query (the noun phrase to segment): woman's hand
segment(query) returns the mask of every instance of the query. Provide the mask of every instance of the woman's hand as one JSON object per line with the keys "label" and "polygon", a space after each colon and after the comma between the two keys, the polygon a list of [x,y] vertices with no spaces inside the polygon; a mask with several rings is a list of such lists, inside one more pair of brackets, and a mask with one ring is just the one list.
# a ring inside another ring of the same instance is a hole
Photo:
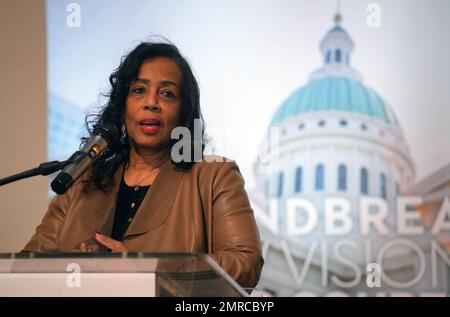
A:
{"label": "woman's hand", "polygon": [[100,244],[111,250],[113,252],[128,252],[127,248],[125,246],[122,242],[115,240],[96,231],[94,234],[96,241]]}
{"label": "woman's hand", "polygon": [[110,250],[113,252],[128,252],[128,251],[122,242],[113,239],[98,232],[94,232],[95,242],[96,240],[97,244],[82,242],[79,247],[81,252],[94,253],[101,252],[102,248],[104,253],[106,250]]}

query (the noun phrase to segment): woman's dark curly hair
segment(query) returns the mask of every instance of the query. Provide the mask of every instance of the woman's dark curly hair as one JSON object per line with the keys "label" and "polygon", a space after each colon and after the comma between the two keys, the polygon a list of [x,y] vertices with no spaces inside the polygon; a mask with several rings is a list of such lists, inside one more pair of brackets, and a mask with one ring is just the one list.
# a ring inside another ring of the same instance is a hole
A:
{"label": "woman's dark curly hair", "polygon": [[[143,42],[131,51],[127,56],[123,57],[119,66],[109,77],[111,88],[109,93],[105,95],[108,99],[107,103],[103,106],[97,114],[87,114],[85,123],[89,136],[81,138],[81,147],[91,138],[94,126],[108,123],[116,126],[119,130],[123,127],[126,101],[132,82],[137,79],[141,65],[145,60],[160,57],[167,57],[174,61],[180,69],[182,74],[181,91],[181,116],[180,125],[189,129],[191,133],[191,145],[194,145],[194,120],[199,118],[202,127],[201,142],[202,154],[205,147],[204,128],[204,122],[201,112],[199,86],[187,61],[180,53],[177,47],[172,44],[164,43]],[[83,181],[84,191],[97,190],[108,192],[114,184],[114,175],[118,167],[129,160],[130,143],[127,134],[123,134],[115,143],[120,144],[119,149],[112,153],[106,153],[98,158],[91,166],[88,175]],[[195,163],[192,158],[189,162],[173,163],[184,169],[191,167]],[[172,145],[178,140],[171,140]]]}

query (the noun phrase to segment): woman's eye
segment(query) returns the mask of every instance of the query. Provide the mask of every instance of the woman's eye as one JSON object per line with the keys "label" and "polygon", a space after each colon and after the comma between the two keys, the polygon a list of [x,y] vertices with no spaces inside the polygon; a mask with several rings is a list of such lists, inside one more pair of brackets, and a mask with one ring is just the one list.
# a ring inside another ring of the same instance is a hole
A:
{"label": "woman's eye", "polygon": [[145,88],[141,87],[137,87],[133,89],[132,88],[132,92],[136,93],[137,94],[141,94],[145,92]]}
{"label": "woman's eye", "polygon": [[165,97],[171,98],[175,98],[175,94],[173,92],[169,91],[162,91],[161,94]]}

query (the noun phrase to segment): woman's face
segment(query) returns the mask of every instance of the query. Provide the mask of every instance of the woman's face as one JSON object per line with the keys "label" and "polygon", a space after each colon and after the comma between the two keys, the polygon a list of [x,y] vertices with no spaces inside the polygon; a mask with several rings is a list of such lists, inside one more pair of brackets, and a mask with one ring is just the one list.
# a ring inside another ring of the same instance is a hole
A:
{"label": "woman's face", "polygon": [[165,148],[169,145],[172,130],[176,127],[180,119],[181,107],[181,86],[182,75],[180,70],[176,63],[169,58],[163,57],[156,57],[156,58],[145,60],[140,67],[138,78],[131,83],[126,102],[125,116],[124,120],[128,135],[134,144],[140,148],[155,150],[161,150]]}

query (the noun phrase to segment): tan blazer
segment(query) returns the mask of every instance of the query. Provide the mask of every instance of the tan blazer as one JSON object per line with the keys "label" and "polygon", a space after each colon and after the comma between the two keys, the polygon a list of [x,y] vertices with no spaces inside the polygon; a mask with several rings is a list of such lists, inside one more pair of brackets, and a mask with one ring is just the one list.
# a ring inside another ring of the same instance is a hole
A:
{"label": "tan blazer", "polygon": [[[178,169],[169,159],[163,166],[148,192],[124,236],[123,243],[130,252],[184,252],[207,253],[213,256],[222,267],[239,283],[245,287],[254,287],[258,282],[263,264],[258,231],[244,186],[244,181],[235,162],[198,162],[189,170]],[[36,252],[78,252],[81,241],[92,241],[93,231],[99,231],[106,235],[111,235],[123,165],[116,171],[113,191],[106,194],[99,191],[85,193],[81,190],[82,186],[81,181],[76,182],[64,195],[58,195],[51,201],[48,210],[34,235],[25,247],[23,251]]]}

